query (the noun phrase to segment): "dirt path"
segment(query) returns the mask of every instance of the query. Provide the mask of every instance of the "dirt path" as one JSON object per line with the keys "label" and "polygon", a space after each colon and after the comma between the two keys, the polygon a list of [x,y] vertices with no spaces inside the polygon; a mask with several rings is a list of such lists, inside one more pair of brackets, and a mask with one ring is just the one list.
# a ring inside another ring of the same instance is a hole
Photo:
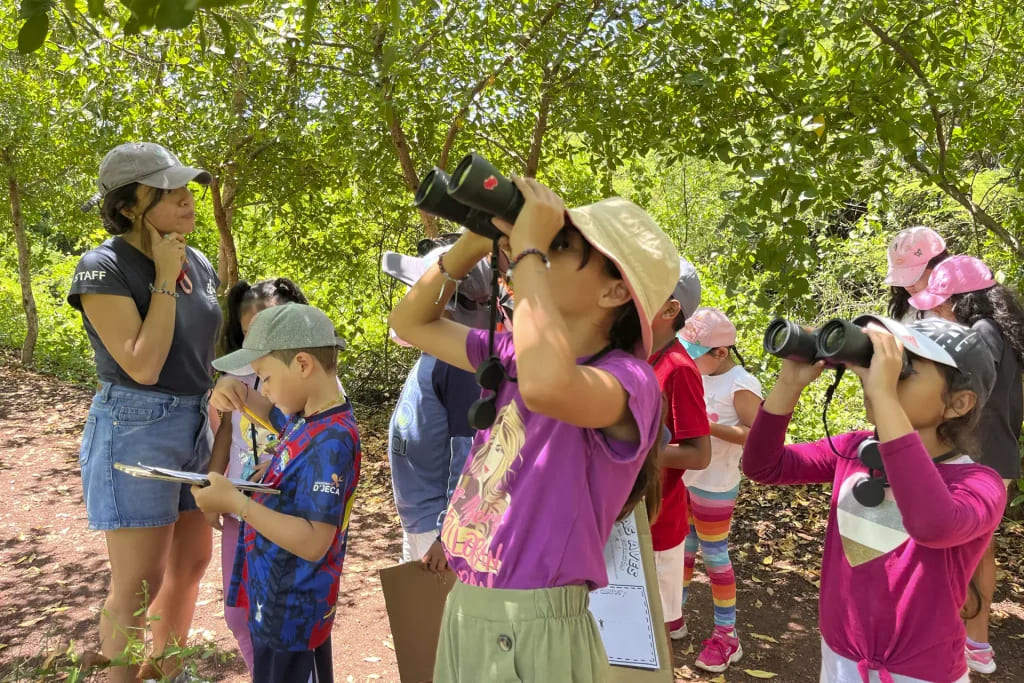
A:
{"label": "dirt path", "polygon": [[[99,605],[107,587],[108,569],[102,535],[87,530],[77,459],[78,444],[92,391],[14,367],[10,356],[0,355],[0,616],[0,681],[41,679],[35,670],[52,650],[65,650],[73,640],[76,651],[95,649]],[[691,666],[712,626],[709,589],[701,575],[687,610],[691,638],[675,644],[676,678],[683,681],[727,681],[756,680],[744,670],[772,672],[779,681],[803,683],[817,681],[819,637],[816,625],[817,577],[825,500],[821,491],[747,488],[738,508],[733,557],[738,578],[739,627],[746,657],[722,677],[700,676]],[[363,478],[353,520],[334,636],[335,680],[339,682],[399,681],[377,570],[394,563],[400,553],[400,532],[390,493],[386,453],[386,412],[358,407],[364,442]],[[1000,581],[992,637],[1001,671],[981,680],[1018,681],[1024,668],[1024,571],[1024,531],[1019,523],[1002,526]],[[193,642],[205,642],[222,654],[235,652],[234,641],[223,620],[218,533],[215,537],[215,557],[202,582],[193,631]],[[241,660],[202,659],[198,671],[211,681],[247,681]]]}

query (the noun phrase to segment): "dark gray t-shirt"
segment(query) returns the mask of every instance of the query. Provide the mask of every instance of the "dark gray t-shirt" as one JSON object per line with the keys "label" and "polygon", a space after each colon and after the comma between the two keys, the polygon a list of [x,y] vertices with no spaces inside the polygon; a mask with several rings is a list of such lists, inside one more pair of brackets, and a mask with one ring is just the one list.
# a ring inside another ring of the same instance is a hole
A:
{"label": "dark gray t-shirt", "polygon": [[993,468],[1005,479],[1017,479],[1021,477],[1021,460],[1018,444],[1024,412],[1024,396],[1022,392],[1021,368],[1011,347],[1006,342],[999,327],[990,319],[980,319],[971,327],[982,336],[996,361],[996,383],[992,393],[983,408],[976,434],[982,452],[981,463]]}
{"label": "dark gray t-shirt", "polygon": [[219,280],[209,261],[201,252],[187,246],[188,276],[192,283],[192,293],[186,294],[178,286],[173,340],[156,385],[142,385],[134,381],[117,363],[104,346],[81,306],[80,294],[107,294],[132,298],[142,319],[146,318],[152,294],[149,289],[155,278],[154,262],[123,239],[111,238],[82,256],[76,269],[67,299],[70,305],[82,312],[83,323],[93,349],[99,379],[116,385],[171,394],[187,395],[205,393],[212,385],[212,367],[216,338],[223,319],[216,292]]}

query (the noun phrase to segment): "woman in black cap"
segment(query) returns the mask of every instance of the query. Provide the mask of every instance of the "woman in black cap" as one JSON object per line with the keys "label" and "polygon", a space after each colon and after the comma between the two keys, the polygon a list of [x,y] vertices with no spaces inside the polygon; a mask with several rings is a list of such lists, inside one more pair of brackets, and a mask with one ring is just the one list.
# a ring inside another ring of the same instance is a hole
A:
{"label": "woman in black cap", "polygon": [[[200,582],[211,555],[211,532],[186,485],[134,478],[114,466],[144,464],[205,473],[210,451],[207,394],[212,384],[211,363],[222,317],[216,294],[219,280],[206,256],[186,245],[185,236],[195,229],[195,201],[188,182],[210,183],[210,173],[183,165],[171,151],[153,143],[127,143],[112,149],[101,162],[98,181],[104,227],[113,237],[83,255],[75,271],[67,301],[80,312],[93,350],[100,385],[88,413],[80,453],[83,487],[90,529],[104,531],[111,568],[111,585],[100,616],[101,652],[112,660],[121,656],[127,643],[148,622],[152,632],[154,665],[145,667],[142,676],[175,677],[182,665],[177,659],[157,665],[164,648],[186,642]],[[115,667],[110,670],[110,681],[137,681],[138,667]]]}

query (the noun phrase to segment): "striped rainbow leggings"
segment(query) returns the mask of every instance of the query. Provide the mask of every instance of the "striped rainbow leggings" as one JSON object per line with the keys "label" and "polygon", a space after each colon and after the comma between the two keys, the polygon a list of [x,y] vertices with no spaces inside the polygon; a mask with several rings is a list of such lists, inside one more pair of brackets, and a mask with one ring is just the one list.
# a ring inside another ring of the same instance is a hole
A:
{"label": "striped rainbow leggings", "polygon": [[711,492],[687,486],[689,500],[688,509],[690,528],[684,547],[683,606],[687,601],[689,585],[693,575],[698,544],[702,552],[705,569],[710,579],[714,609],[714,622],[716,626],[734,627],[736,619],[736,586],[735,577],[728,550],[728,537],[739,486],[724,492]]}

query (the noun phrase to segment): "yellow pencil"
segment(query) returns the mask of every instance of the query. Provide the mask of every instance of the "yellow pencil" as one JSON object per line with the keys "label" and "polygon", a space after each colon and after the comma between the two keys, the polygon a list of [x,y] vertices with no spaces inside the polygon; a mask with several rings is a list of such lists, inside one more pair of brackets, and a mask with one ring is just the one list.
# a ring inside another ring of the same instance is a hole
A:
{"label": "yellow pencil", "polygon": [[255,414],[246,406],[242,408],[245,415],[265,429],[275,434],[277,431],[271,424]]}

